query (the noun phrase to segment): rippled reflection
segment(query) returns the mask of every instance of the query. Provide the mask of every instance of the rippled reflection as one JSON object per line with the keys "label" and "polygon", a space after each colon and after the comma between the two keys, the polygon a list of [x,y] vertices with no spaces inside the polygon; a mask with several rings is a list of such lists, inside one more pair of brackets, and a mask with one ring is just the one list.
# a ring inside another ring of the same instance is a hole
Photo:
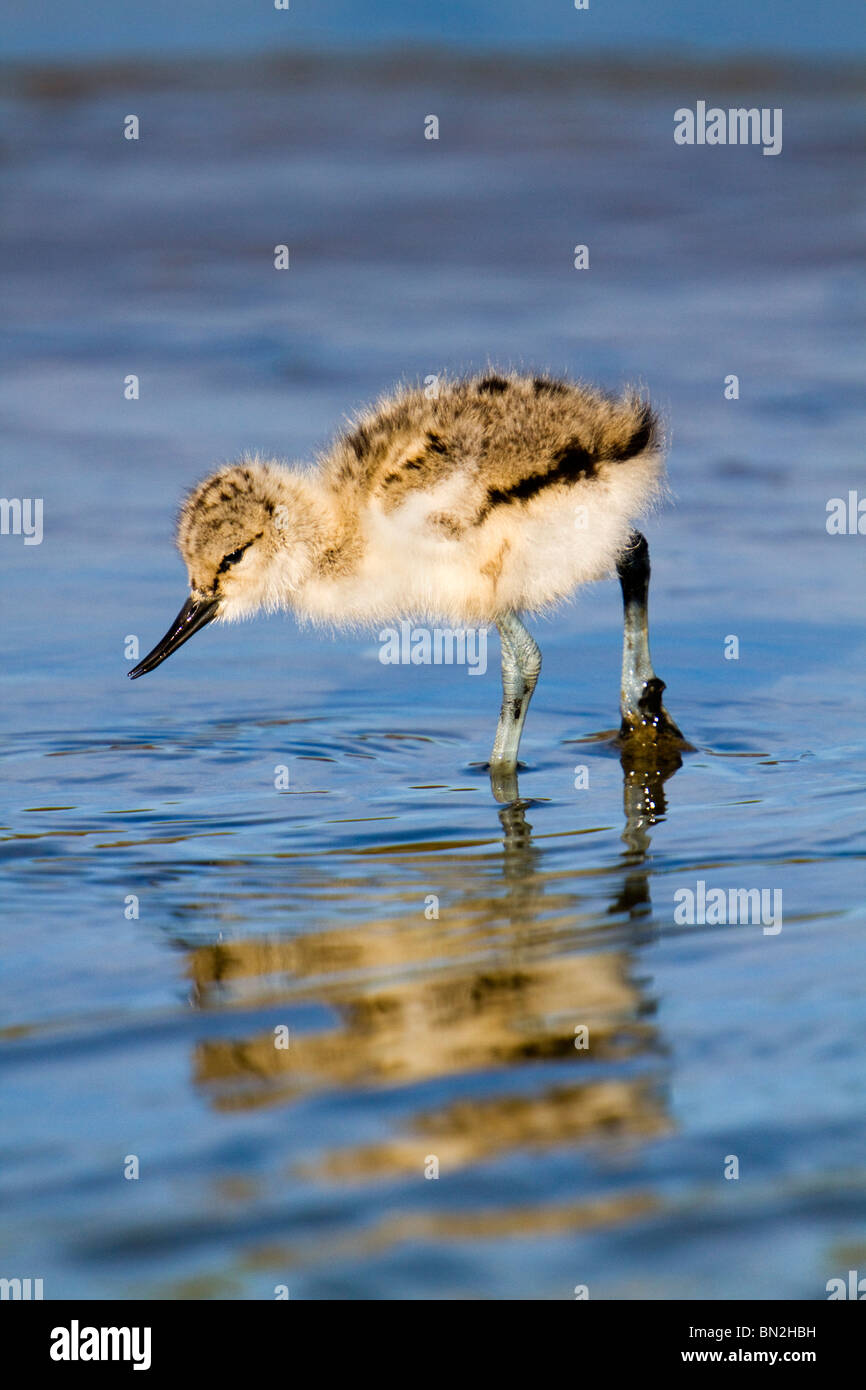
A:
{"label": "rippled reflection", "polygon": [[[395,1087],[484,1072],[478,1092],[423,1104],[385,1141],[324,1151],[309,1175],[346,1181],[419,1171],[431,1153],[450,1171],[526,1149],[550,1149],[604,1141],[632,1142],[670,1129],[661,1070],[664,1051],[653,1020],[653,1001],[633,967],[633,926],[649,909],[649,883],[644,861],[650,845],[650,828],[665,811],[664,784],[680,764],[678,752],[622,750],[626,846],[605,921],[581,905],[580,896],[562,891],[532,836],[531,807],[517,799],[497,810],[503,831],[499,881],[489,879],[489,855],[482,861],[446,852],[436,854],[435,871],[443,906],[438,919],[381,917],[284,938],[274,935],[199,946],[187,954],[198,1009],[255,1008],[314,1006],[318,1026],[292,1026],[289,1048],[276,1047],[273,1025],[231,1038],[211,1037],[195,1046],[194,1081],[220,1111],[284,1104],[317,1090]],[[539,1062],[554,1063],[540,1081],[530,1068]]]}

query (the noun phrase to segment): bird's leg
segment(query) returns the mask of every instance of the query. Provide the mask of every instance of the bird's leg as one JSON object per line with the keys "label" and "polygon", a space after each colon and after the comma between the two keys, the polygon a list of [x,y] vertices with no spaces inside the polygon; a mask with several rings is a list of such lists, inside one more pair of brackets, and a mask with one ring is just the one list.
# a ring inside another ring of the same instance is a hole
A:
{"label": "bird's leg", "polygon": [[655,738],[660,734],[682,739],[681,733],[664,708],[661,697],[666,684],[655,675],[650,655],[648,632],[648,597],[650,570],[648,545],[643,535],[636,531],[631,534],[629,544],[617,564],[624,602],[624,634],[621,697],[621,737],[644,733]]}
{"label": "bird's leg", "polygon": [[517,763],[517,755],[523,727],[530,700],[536,685],[541,665],[541,654],[535,642],[515,614],[509,613],[498,620],[497,625],[501,639],[503,700],[491,758],[491,779],[500,778],[514,773]]}

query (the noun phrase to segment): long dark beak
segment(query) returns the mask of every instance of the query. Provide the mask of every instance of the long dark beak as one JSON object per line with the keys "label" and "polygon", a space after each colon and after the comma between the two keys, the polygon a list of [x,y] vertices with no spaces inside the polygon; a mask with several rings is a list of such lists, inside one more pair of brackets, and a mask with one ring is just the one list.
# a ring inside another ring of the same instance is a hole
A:
{"label": "long dark beak", "polygon": [[190,598],[186,602],[164,637],[144,659],[134,668],[128,672],[129,678],[134,679],[154,669],[182,645],[196,632],[216,617],[218,600],[214,599],[197,600]]}

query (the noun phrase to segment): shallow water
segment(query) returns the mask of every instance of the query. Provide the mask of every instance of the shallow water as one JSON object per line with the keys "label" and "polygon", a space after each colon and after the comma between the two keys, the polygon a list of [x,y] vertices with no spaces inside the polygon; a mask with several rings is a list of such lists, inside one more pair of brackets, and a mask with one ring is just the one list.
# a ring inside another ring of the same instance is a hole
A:
{"label": "shallow water", "polygon": [[[0,537],[6,658],[3,665],[2,1275],[44,1278],[46,1296],[270,1298],[281,1283],[297,1298],[569,1298],[584,1283],[593,1298],[823,1298],[826,1280],[866,1262],[862,1043],[866,1013],[863,889],[863,536],[826,533],[826,501],[863,485],[861,103],[851,70],[731,69],[712,78],[720,103],[784,107],[785,150],[675,148],[671,113],[707,87],[700,69],[421,56],[5,74],[2,250],[9,276],[3,370],[4,496],[44,497],[44,543]],[[620,622],[617,586],[599,586],[536,627],[545,665],[522,747],[521,809],[497,806],[483,768],[499,706],[496,641],[484,677],[457,668],[382,666],[375,636],[326,639],[277,618],[201,635],[152,677],[128,683],[125,637],[150,648],[185,596],[170,531],[179,495],[215,462],[248,447],[298,458],[323,445],[336,422],[395,380],[490,359],[646,384],[670,420],[673,504],[651,521],[653,649],[671,710],[694,745],[678,770],[627,776],[606,733],[616,723]],[[674,894],[697,885],[782,892],[783,925],[677,925]],[[119,138],[125,113],[141,115],[140,144]],[[292,271],[274,272],[271,247],[291,245]],[[421,139],[425,113],[440,113],[439,144]],[[571,268],[575,243],[590,244],[591,270]],[[141,400],[123,400],[123,377],[140,374]],[[740,400],[723,399],[727,373],[740,375]]]}

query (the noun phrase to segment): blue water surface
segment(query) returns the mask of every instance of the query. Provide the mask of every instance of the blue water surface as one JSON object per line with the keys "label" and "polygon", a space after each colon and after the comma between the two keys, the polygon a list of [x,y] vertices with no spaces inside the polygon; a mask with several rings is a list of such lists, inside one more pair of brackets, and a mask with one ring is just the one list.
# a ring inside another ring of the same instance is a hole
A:
{"label": "blue water surface", "polygon": [[[416,51],[5,69],[0,241],[7,272],[1,396],[4,496],[44,499],[43,544],[2,536],[3,710],[2,1275],[44,1278],[46,1297],[269,1298],[284,1284],[294,1298],[570,1298],[580,1284],[596,1299],[824,1298],[827,1280],[865,1264],[863,1092],[866,956],[863,902],[863,535],[828,535],[827,501],[863,487],[862,93],[852,68],[715,62],[713,100],[784,109],[784,152],[674,145],[673,110],[710,93],[706,69],[681,61]],[[487,670],[382,665],[375,633],[328,638],[278,617],[203,633],[149,678],[127,682],[129,637],[147,651],[184,600],[184,572],[171,543],[178,499],[216,463],[248,447],[294,460],[311,456],[347,414],[398,380],[490,361],[646,386],[669,423],[671,499],[647,526],[653,558],[653,649],[671,710],[694,746],[679,768],[624,768],[607,735],[617,725],[620,601],[615,584],[599,585],[535,627],[545,664],[523,742],[522,809],[497,805],[483,769],[499,704],[494,635]],[[675,922],[675,894],[702,884],[782,893],[782,928]],[[291,246],[291,271],[273,270],[276,243]],[[121,138],[126,114],[139,114],[140,141]],[[440,116],[439,142],[422,138],[428,113]],[[590,269],[574,270],[574,245],[590,247]],[[140,399],[123,398],[127,375],[140,377]],[[140,10],[116,12],[140,36]]]}

